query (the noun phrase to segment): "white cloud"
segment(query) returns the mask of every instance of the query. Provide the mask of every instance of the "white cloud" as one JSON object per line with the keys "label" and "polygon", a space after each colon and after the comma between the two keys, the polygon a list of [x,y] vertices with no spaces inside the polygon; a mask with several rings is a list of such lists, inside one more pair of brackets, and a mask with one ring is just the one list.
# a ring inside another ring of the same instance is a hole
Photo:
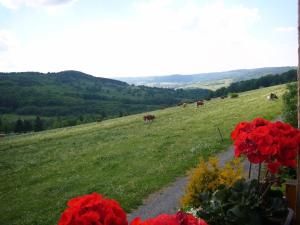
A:
{"label": "white cloud", "polygon": [[267,35],[265,40],[255,38],[250,31],[261,19],[258,8],[248,8],[242,5],[234,6],[227,6],[223,1],[219,1],[205,5],[199,5],[192,1],[186,1],[181,5],[174,5],[172,0],[152,0],[134,5],[135,14],[131,15],[130,19],[83,22],[75,28],[66,30],[61,33],[53,33],[52,35],[42,36],[27,43],[11,54],[10,61],[16,67],[12,70],[36,70],[45,72],[71,69],[80,70],[97,76],[134,76],[159,75],[180,73],[185,74],[213,71],[218,71],[241,68],[250,68],[264,66],[272,66],[291,65],[294,59],[294,43],[283,44],[269,43]]}
{"label": "white cloud", "polygon": [[19,59],[17,60],[14,59],[14,56],[17,56],[20,52],[20,44],[16,37],[11,31],[7,30],[0,30],[0,67],[9,71],[13,71],[18,68],[17,62],[19,62]]}
{"label": "white cloud", "polygon": [[0,52],[9,51],[9,49],[10,49],[16,45],[16,39],[12,33],[10,31],[6,30],[0,30]]}
{"label": "white cloud", "polygon": [[292,27],[291,26],[287,27],[277,27],[275,30],[279,32],[291,32],[296,31],[296,27]]}
{"label": "white cloud", "polygon": [[64,6],[70,4],[76,0],[0,0],[0,4],[1,4],[6,7],[12,9],[17,9],[23,6],[32,7],[53,7]]}

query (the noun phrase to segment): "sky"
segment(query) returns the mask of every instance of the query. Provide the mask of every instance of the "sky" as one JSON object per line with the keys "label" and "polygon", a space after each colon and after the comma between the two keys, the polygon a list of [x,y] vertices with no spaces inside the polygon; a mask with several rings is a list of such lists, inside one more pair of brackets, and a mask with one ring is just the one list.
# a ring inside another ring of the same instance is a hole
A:
{"label": "sky", "polygon": [[96,76],[107,77],[142,76],[180,74],[190,74],[272,66],[297,66],[297,0],[291,0],[115,0],[0,0],[0,72],[25,71],[54,72],[66,70],[78,70]]}

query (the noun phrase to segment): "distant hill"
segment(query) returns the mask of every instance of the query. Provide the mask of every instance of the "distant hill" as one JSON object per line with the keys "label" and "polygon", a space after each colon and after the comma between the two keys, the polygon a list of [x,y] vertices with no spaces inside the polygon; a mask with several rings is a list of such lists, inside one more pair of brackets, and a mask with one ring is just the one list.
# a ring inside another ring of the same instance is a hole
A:
{"label": "distant hill", "polygon": [[296,67],[264,67],[266,68],[244,69],[221,72],[202,73],[189,75],[179,75],[181,74],[162,76],[135,77],[126,77],[124,78],[120,77],[116,79],[126,82],[130,84],[142,85],[158,87],[183,88],[192,86],[190,84],[199,84],[203,83],[207,86],[207,83],[215,83],[216,81],[225,80],[233,82],[261,77],[262,76],[270,74],[280,74],[293,69],[296,69]]}
{"label": "distant hill", "polygon": [[96,115],[100,117],[113,117],[125,114],[130,114],[152,110],[176,104],[181,101],[192,101],[206,96],[209,91],[200,89],[194,90],[177,90],[147,87],[130,85],[124,82],[116,80],[96,77],[77,71],[62,71],[64,72],[52,73],[23,72],[17,73],[0,73],[0,114],[32,115],[49,116],[47,117],[58,116],[63,116]]}

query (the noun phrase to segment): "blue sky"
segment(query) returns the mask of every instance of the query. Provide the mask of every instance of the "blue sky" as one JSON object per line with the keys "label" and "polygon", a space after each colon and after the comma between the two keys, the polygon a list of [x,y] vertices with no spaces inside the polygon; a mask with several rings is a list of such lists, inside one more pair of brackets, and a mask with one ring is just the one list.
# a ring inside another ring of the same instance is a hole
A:
{"label": "blue sky", "polygon": [[270,66],[293,66],[297,64],[297,0],[291,0],[192,0],[85,0],[0,0],[0,71],[27,71],[54,72],[64,70],[78,70],[98,76],[110,77],[123,76],[137,76],[179,74],[188,74]]}

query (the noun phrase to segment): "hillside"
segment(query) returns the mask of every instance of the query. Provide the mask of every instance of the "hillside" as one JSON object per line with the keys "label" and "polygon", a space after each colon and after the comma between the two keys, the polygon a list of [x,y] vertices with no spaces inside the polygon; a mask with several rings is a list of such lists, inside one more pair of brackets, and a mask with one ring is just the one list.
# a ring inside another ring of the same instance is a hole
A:
{"label": "hillside", "polygon": [[260,77],[265,75],[272,74],[280,74],[296,68],[297,67],[263,67],[265,68],[245,69],[235,70],[222,72],[200,73],[201,74],[183,75],[178,74],[176,75],[159,76],[139,77],[126,77],[124,78],[120,77],[116,79],[132,84],[141,85],[145,85],[153,87],[158,87],[181,88],[195,88],[195,87],[214,90],[223,86],[228,86],[230,83],[238,81],[251,79]]}
{"label": "hillside", "polygon": [[61,116],[71,115],[92,114],[118,115],[119,112],[135,113],[176,104],[182,100],[189,100],[201,98],[207,91],[203,90],[189,91],[178,91],[167,89],[140,87],[132,86],[120,81],[96,77],[75,71],[63,71],[65,72],[43,74],[31,72],[15,73],[0,73],[0,113],[15,113],[21,115]]}
{"label": "hillside", "polygon": [[[65,125],[60,121],[68,117],[70,121],[66,125],[76,125],[77,121],[81,122],[95,121],[98,119],[105,119],[152,110],[174,105],[182,101],[193,101],[206,96],[209,91],[200,89],[192,90],[177,90],[157,88],[152,88],[141,86],[128,85],[127,83],[115,80],[96,77],[76,71],[65,71],[57,73],[49,73],[45,74],[32,72],[12,73],[0,73],[0,115],[9,114],[9,116],[3,116],[4,120],[11,118],[10,114],[14,115],[15,121],[18,117],[31,116],[26,118],[31,118],[37,116],[47,117],[56,119],[49,122],[49,128],[54,128],[53,124],[62,124],[55,127],[61,127]],[[14,126],[10,124],[5,125],[9,127]]]}
{"label": "hillside", "polygon": [[[0,140],[0,212],[0,222],[8,225],[55,224],[65,206],[67,200],[76,196],[96,191],[119,201],[124,208],[128,211],[138,206],[146,196],[166,185],[178,177],[183,175],[197,163],[199,156],[206,157],[223,149],[230,144],[229,134],[238,122],[259,117],[270,119],[280,115],[282,104],[281,100],[275,101],[267,101],[266,97],[271,91],[281,97],[285,89],[285,84],[243,93],[237,99],[214,99],[205,103],[204,107],[198,108],[193,104],[189,105],[185,108],[179,107],[174,107],[151,112],[158,118],[152,123],[144,123],[140,114],[72,127],[10,137]],[[216,127],[221,129],[226,141],[221,143]]]}

